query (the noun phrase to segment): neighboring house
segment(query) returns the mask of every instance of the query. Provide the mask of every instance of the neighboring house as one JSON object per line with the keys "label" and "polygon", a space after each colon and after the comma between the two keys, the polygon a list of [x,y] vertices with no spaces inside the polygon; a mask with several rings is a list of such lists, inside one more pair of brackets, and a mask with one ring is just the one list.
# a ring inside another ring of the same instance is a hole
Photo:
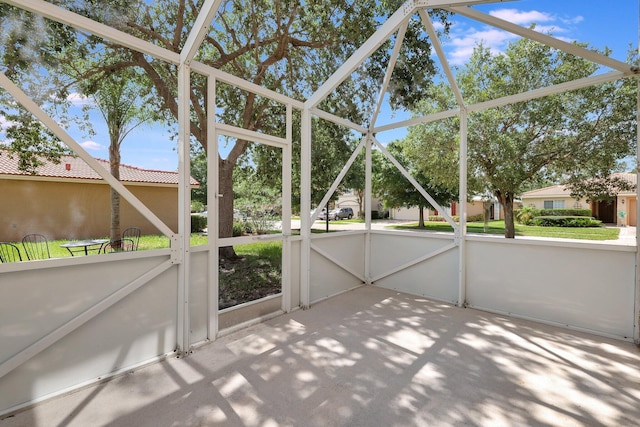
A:
{"label": "neighboring house", "polygon": [[[522,193],[523,206],[533,206],[540,209],[565,208],[586,208],[591,210],[592,216],[600,220],[604,223],[614,223],[618,225],[626,225],[635,226],[637,221],[636,208],[636,194],[635,190],[619,193],[614,201],[610,202],[590,202],[585,199],[575,199],[571,197],[569,190],[562,185],[556,185]],[[635,186],[637,183],[637,175],[632,173],[619,173],[613,175],[623,178]]]}
{"label": "neighboring house", "polygon": [[[353,209],[354,214],[356,218],[361,214],[360,210],[360,206],[357,195],[354,190],[348,190],[344,193],[339,195],[338,200],[333,203],[330,209],[349,207]],[[376,198],[372,196],[371,205],[371,211],[377,211],[379,212],[383,210],[382,203]]]}
{"label": "neighboring house", "polygon": [[[43,166],[38,167],[35,175],[19,171],[17,157],[0,150],[0,193],[2,197],[0,208],[0,241],[19,241],[25,234],[36,233],[43,234],[49,239],[75,239],[104,238],[109,236],[110,222],[110,186],[80,158],[64,155],[58,165],[45,160]],[[120,180],[131,192],[172,229],[178,231],[178,172],[147,170],[121,164],[120,171]],[[125,200],[121,197],[121,230],[133,226],[140,227],[143,234],[159,234],[158,230]],[[99,163],[108,171],[110,162],[98,159]],[[200,185],[192,177],[191,186]]]}
{"label": "neighboring house", "polygon": [[[418,221],[419,217],[419,210],[416,206],[409,208],[399,208],[391,210],[391,218],[396,219]],[[484,213],[483,202],[481,198],[476,196],[472,200],[467,202],[466,205],[467,218],[476,215],[483,215]],[[496,201],[492,201],[490,208],[490,219],[494,220],[504,219],[503,211],[500,204]],[[451,204],[451,206],[443,209],[451,216],[457,216],[459,213],[459,204],[455,202]],[[425,209],[424,215],[426,221],[429,216],[438,216],[439,212],[432,209]]]}

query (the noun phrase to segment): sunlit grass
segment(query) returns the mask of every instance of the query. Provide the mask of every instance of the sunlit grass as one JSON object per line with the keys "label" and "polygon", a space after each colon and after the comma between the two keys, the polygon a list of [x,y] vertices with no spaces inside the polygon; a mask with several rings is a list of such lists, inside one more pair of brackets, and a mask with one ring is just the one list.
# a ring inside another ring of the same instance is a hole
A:
{"label": "sunlit grass", "polygon": [[[557,238],[564,238],[588,240],[617,240],[620,232],[620,228],[596,227],[582,227],[578,228],[562,227],[548,227],[530,226],[515,224],[515,236],[527,236]],[[467,223],[467,230],[469,233],[492,234],[504,234],[504,220],[499,221],[490,221],[486,232],[484,228],[484,223],[481,222]],[[452,232],[453,228],[446,222],[425,222],[425,228],[422,229],[418,228],[418,222],[394,226],[389,228],[401,229],[438,231],[447,232]]]}

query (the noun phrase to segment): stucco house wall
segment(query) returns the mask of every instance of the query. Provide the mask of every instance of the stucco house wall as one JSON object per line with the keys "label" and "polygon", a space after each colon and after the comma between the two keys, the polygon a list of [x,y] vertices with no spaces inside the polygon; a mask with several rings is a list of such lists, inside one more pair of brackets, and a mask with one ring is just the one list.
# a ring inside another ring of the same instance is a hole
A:
{"label": "stucco house wall", "polygon": [[[42,234],[49,239],[79,239],[108,238],[111,219],[110,186],[80,159],[65,156],[59,165],[48,162],[33,175],[17,171],[17,161],[6,154],[0,152],[0,192],[2,199],[0,206],[0,241],[20,241],[24,235],[35,233]],[[121,183],[175,232],[178,227],[178,176],[176,172],[146,170],[121,164]],[[158,230],[121,196],[120,223],[121,230],[131,226],[140,227],[142,234],[159,234]],[[100,160],[104,167],[108,169],[108,162]],[[199,185],[193,179],[191,185]]]}
{"label": "stucco house wall", "polygon": [[[0,179],[0,192],[4,199],[13,202],[0,204],[0,241],[19,241],[25,234],[36,233],[43,234],[49,239],[73,239],[108,238],[110,225],[110,186],[103,183],[75,183]],[[173,230],[177,230],[177,188],[127,185],[126,187]],[[121,200],[121,231],[130,226],[140,227],[143,234],[158,234],[157,229],[124,200]]]}

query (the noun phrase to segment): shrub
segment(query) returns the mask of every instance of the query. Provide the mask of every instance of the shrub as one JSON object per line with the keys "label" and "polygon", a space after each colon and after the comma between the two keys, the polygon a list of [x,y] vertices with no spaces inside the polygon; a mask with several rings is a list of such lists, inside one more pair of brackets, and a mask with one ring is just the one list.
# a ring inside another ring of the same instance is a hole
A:
{"label": "shrub", "polygon": [[538,216],[570,216],[587,217],[591,217],[591,210],[582,208],[558,208],[556,209],[544,209],[540,210]]}
{"label": "shrub", "polygon": [[434,222],[443,222],[445,221],[444,217],[440,216],[428,216],[427,221]]}
{"label": "shrub", "polygon": [[467,222],[483,222],[484,220],[484,214],[475,214],[477,215],[472,215],[467,217]]}
{"label": "shrub", "polygon": [[198,215],[191,215],[191,231],[194,232],[202,232],[206,227],[207,229],[207,218],[206,216]]}
{"label": "shrub", "polygon": [[538,216],[533,219],[533,225],[540,226],[570,227],[599,227],[602,222],[591,217],[579,216]]}
{"label": "shrub", "polygon": [[191,212],[201,212],[205,210],[205,205],[201,202],[196,200],[192,200],[190,206]]}
{"label": "shrub", "polygon": [[517,222],[524,225],[531,225],[534,217],[541,216],[540,209],[531,206],[527,206],[520,209],[514,210],[514,216]]}
{"label": "shrub", "polygon": [[246,231],[245,223],[239,222],[234,222],[233,224],[232,233],[233,237],[235,237],[243,235]]}

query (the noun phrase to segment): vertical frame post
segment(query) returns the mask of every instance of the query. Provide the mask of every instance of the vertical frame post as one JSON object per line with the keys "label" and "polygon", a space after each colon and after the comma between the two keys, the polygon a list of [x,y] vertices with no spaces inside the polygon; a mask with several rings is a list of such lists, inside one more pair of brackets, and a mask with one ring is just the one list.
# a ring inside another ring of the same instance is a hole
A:
{"label": "vertical frame post", "polygon": [[305,104],[305,108],[302,110],[301,125],[301,232],[302,239],[301,243],[300,266],[300,304],[303,309],[308,309],[310,305],[310,259],[311,251],[310,247],[311,223],[310,213],[311,205],[311,139],[312,135],[311,124],[311,114],[309,109]]}
{"label": "vertical frame post", "polygon": [[219,175],[218,152],[218,136],[216,128],[216,79],[209,75],[207,87],[208,92],[207,101],[207,161],[207,218],[208,240],[208,277],[207,281],[208,287],[208,325],[207,336],[209,340],[215,340],[219,330],[219,254],[218,250],[219,228]]}
{"label": "vertical frame post", "polygon": [[286,106],[286,138],[287,144],[282,151],[282,231],[283,235],[282,248],[282,291],[283,295],[282,302],[282,310],[285,312],[290,312],[292,307],[291,248],[291,220],[292,190],[291,186],[292,178],[292,124],[293,120],[291,103]]}
{"label": "vertical frame post", "polygon": [[191,226],[190,221],[190,108],[189,98],[190,78],[190,67],[185,64],[180,64],[178,72],[178,108],[179,144],[178,153],[179,187],[178,195],[179,199],[178,208],[178,236],[171,241],[172,251],[176,251],[181,261],[178,266],[178,277],[177,338],[178,352],[184,354],[188,353],[190,346],[190,325],[189,296],[190,270],[189,255]]}
{"label": "vertical frame post", "polygon": [[[636,216],[636,258],[635,281],[634,323],[633,328],[635,344],[640,344],[640,249],[639,245],[640,239],[640,228],[637,223],[637,213]],[[637,106],[636,127],[637,125],[636,158],[637,164],[640,165],[640,78],[636,77],[637,83]],[[636,184],[636,212],[640,212],[640,186]],[[639,58],[638,60],[640,64],[640,45],[639,48]]]}
{"label": "vertical frame post", "polygon": [[465,107],[461,105],[460,122],[460,144],[459,175],[459,226],[458,230],[459,258],[459,281],[458,306],[463,308],[466,304],[466,271],[467,267],[466,252],[466,235],[467,231],[466,216],[467,184],[467,128],[468,114]]}
{"label": "vertical frame post", "polygon": [[373,142],[368,134],[365,145],[365,198],[364,202],[365,206],[365,227],[366,231],[365,236],[365,246],[364,261],[366,284],[371,285],[371,270],[370,266],[371,262],[371,213],[372,191],[372,146]]}

